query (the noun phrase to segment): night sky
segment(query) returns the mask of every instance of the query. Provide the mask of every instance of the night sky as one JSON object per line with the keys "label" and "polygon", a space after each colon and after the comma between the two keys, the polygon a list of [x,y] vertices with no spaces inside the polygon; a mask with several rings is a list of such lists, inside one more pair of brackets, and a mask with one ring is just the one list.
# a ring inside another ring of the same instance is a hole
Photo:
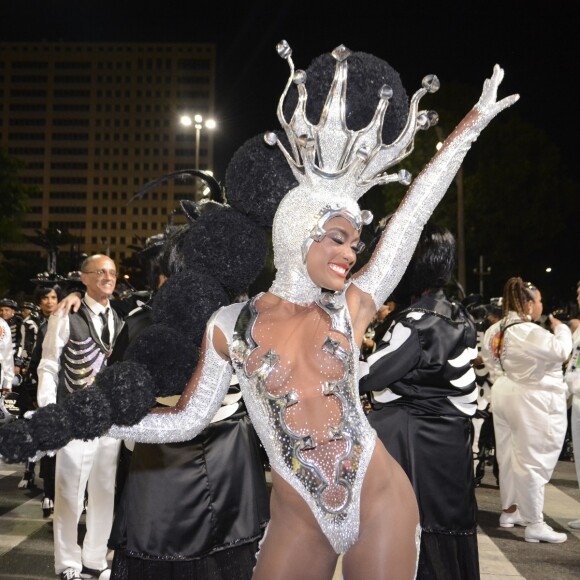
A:
{"label": "night sky", "polygon": [[281,2],[277,0],[236,2],[233,10],[214,0],[206,6],[200,1],[137,2],[129,0],[3,0],[0,4],[0,36],[1,40],[128,41],[216,42],[217,46],[217,91],[216,114],[220,129],[215,137],[216,177],[222,181],[230,157],[246,139],[267,130],[277,128],[276,104],[287,77],[288,68],[275,52],[275,43],[284,38],[290,43],[296,68],[307,68],[313,58],[343,43],[351,50],[369,52],[386,60],[398,70],[409,95],[416,91],[424,74],[437,73],[444,91],[446,82],[459,81],[479,86],[491,74],[494,63],[499,63],[507,73],[500,89],[500,97],[519,91],[521,99],[517,106],[525,119],[548,132],[567,160],[575,163],[574,142],[580,123],[572,88],[577,71],[578,33],[574,2],[565,0],[541,1],[531,0],[443,1],[387,1]]}

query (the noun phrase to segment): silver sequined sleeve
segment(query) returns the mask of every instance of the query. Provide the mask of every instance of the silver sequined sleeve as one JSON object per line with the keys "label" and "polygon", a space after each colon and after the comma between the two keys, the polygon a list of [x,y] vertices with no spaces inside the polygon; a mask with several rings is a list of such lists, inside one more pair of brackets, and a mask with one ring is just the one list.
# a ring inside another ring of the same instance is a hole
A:
{"label": "silver sequined sleeve", "polygon": [[121,426],[113,425],[106,435],[120,439],[130,439],[137,442],[152,443],[162,443],[186,441],[195,437],[208,425],[220,406],[228,390],[233,370],[231,364],[220,356],[213,347],[211,340],[207,340],[205,350],[198,366],[202,365],[200,376],[193,393],[183,409],[165,413],[150,413],[137,424],[132,426]]}
{"label": "silver sequined sleeve", "polygon": [[497,101],[497,88],[503,77],[503,70],[496,65],[492,78],[485,81],[481,97],[476,105],[447,139],[441,149],[411,184],[401,204],[385,230],[369,263],[362,268],[353,279],[353,283],[360,289],[372,296],[377,308],[387,299],[399,282],[413,254],[423,228],[447,190],[468,151],[481,132],[498,113],[515,102],[520,97],[516,94]]}
{"label": "silver sequined sleeve", "polygon": [[378,310],[398,284],[412,256],[424,226],[449,186],[472,142],[465,133],[465,138],[458,137],[434,158],[412,184],[398,209],[385,230],[370,261],[353,279],[353,284],[363,291],[371,295]]}

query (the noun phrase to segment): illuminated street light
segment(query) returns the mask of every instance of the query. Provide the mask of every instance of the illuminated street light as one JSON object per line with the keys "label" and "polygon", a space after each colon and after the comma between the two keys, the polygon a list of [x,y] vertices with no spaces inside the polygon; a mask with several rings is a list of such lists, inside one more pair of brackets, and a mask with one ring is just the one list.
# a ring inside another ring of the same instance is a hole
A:
{"label": "illuminated street light", "polygon": [[195,129],[195,169],[200,169],[199,165],[200,163],[200,150],[201,132],[204,127],[210,130],[214,130],[217,126],[215,119],[208,119],[204,121],[202,114],[194,114],[193,119],[188,115],[182,115],[180,118],[180,124],[185,127],[189,127],[193,125]]}
{"label": "illuminated street light", "polygon": [[[204,123],[204,117],[200,114],[194,114],[193,119],[188,115],[182,115],[180,118],[180,124],[185,127],[190,127],[193,125],[195,129],[195,169],[200,169],[200,154],[201,132],[204,127],[210,130],[214,130],[217,126],[215,119],[206,119]],[[196,199],[198,196],[198,185],[196,188]]]}
{"label": "illuminated street light", "polygon": [[184,115],[180,117],[180,123],[184,126],[191,126],[192,122],[192,118],[187,115]]}

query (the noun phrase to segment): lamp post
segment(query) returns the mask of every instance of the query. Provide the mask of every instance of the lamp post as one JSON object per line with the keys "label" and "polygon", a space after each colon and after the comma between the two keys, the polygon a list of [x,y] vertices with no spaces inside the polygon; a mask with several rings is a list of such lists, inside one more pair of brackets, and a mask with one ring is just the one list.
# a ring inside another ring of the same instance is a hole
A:
{"label": "lamp post", "polygon": [[479,259],[479,265],[478,269],[474,269],[473,271],[479,278],[479,293],[483,298],[484,294],[484,276],[491,274],[491,267],[487,265],[487,268],[484,268],[484,256],[480,254]]}
{"label": "lamp post", "polygon": [[211,130],[216,129],[216,121],[213,119],[209,119],[205,120],[201,114],[194,114],[193,119],[188,115],[182,115],[180,118],[180,124],[185,127],[189,127],[193,125],[195,130],[195,169],[200,169],[199,165],[200,163],[200,150],[201,132],[204,127]]}
{"label": "lamp post", "polygon": [[[200,169],[200,154],[201,132],[204,127],[207,129],[212,130],[216,128],[216,121],[213,119],[207,119],[204,121],[202,114],[195,114],[193,118],[186,114],[180,117],[180,124],[185,127],[191,127],[193,124],[195,131],[195,169]],[[198,191],[196,186],[196,199]]]}

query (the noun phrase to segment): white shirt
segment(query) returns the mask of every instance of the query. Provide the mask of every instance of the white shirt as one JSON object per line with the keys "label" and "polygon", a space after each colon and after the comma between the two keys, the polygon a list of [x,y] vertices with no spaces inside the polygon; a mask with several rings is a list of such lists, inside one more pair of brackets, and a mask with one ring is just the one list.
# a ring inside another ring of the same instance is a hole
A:
{"label": "white shirt", "polygon": [[[70,328],[69,317],[58,311],[49,317],[47,329],[42,348],[42,357],[38,367],[38,382],[37,399],[39,408],[56,402],[61,353],[70,338]],[[94,300],[87,293],[83,300],[87,306],[96,333],[100,335],[103,325],[99,315],[110,305],[104,306]],[[109,316],[108,316],[110,335],[113,336],[114,330],[114,322],[109,309]]]}
{"label": "white shirt", "polygon": [[566,369],[565,376],[565,380],[570,394],[580,398],[580,325],[575,331],[573,335],[573,343],[574,345],[571,357]]}
{"label": "white shirt", "polygon": [[[566,324],[559,324],[552,333],[534,322],[526,321],[511,326],[505,330],[504,339],[504,347],[501,353],[501,362],[494,354],[493,343],[500,331],[501,320],[490,327],[485,333],[482,348],[482,356],[487,366],[491,369],[491,373],[494,380],[504,375],[516,383],[524,384],[530,388],[544,389],[550,391],[565,392],[566,388],[563,378],[562,366],[569,356],[572,349],[572,333]],[[515,312],[509,312],[508,317],[508,324],[521,320]]]}
{"label": "white shirt", "polygon": [[1,367],[0,374],[0,387],[5,390],[11,390],[14,376],[14,351],[10,327],[4,319],[0,318],[0,363]]}

